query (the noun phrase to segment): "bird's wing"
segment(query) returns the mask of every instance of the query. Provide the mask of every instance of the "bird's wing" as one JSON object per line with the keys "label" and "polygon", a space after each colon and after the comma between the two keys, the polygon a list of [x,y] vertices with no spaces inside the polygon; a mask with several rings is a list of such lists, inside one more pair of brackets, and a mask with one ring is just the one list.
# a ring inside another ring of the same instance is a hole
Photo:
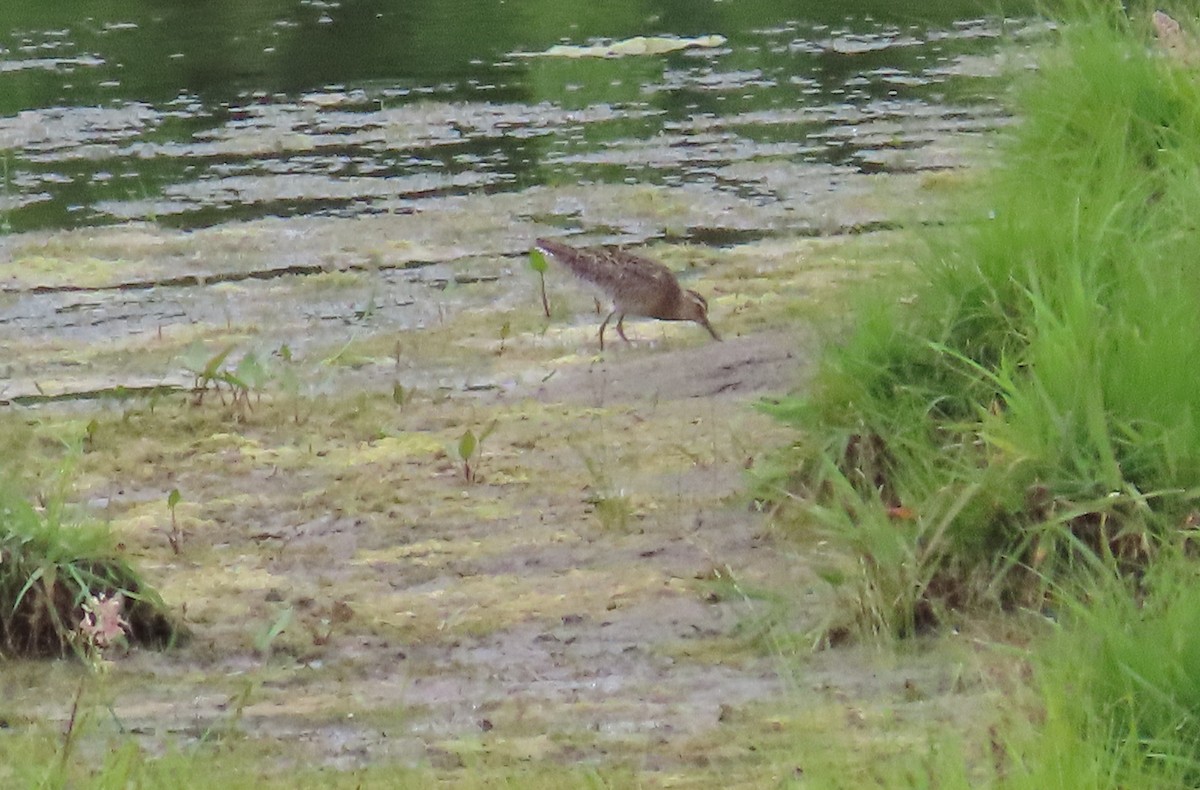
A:
{"label": "bird's wing", "polygon": [[654,306],[677,299],[680,288],[673,274],[660,263],[617,248],[577,248],[547,239],[537,239],[536,246],[568,268],[578,277],[600,288],[617,303],[629,307],[640,305],[636,309],[652,315]]}
{"label": "bird's wing", "polygon": [[579,277],[595,284],[612,294],[634,291],[646,293],[659,293],[675,288],[675,278],[666,267],[652,260],[620,250],[604,249],[583,251],[578,265],[571,267]]}

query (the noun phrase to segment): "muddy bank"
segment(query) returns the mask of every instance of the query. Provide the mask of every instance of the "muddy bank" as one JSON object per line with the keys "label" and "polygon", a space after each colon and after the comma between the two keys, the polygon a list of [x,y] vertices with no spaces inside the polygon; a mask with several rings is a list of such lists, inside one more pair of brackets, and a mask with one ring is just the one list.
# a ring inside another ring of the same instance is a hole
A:
{"label": "muddy bank", "polygon": [[[904,124],[862,118],[873,149],[901,134],[888,174],[779,156],[733,156],[716,137],[687,150],[722,149],[718,177],[755,188],[714,189],[708,184],[539,186],[516,193],[433,196],[371,216],[241,220],[186,232],[146,222],[108,228],[9,235],[0,240],[0,321],[2,425],[10,456],[43,482],[85,435],[87,451],[72,461],[73,499],[112,525],[127,551],[186,621],[195,638],[177,652],[118,655],[110,672],[90,686],[93,706],[112,709],[88,734],[89,749],[126,737],[153,751],[195,745],[217,730],[235,739],[247,764],[323,765],[346,770],[393,763],[451,778],[534,763],[633,771],[648,783],[760,782],[794,775],[797,759],[827,760],[828,743],[890,738],[893,724],[969,720],[992,692],[962,674],[969,647],[894,659],[863,651],[810,652],[833,603],[812,567],[822,552],[818,537],[785,535],[744,496],[744,474],[790,434],[752,408],[755,400],[804,386],[820,344],[844,321],[844,284],[897,274],[923,245],[908,228],[933,219],[964,176],[955,169],[980,143],[955,137],[974,122],[913,106]],[[552,315],[545,318],[526,256],[532,238],[549,235],[584,243],[623,243],[664,262],[707,298],[722,344],[691,324],[627,321],[633,343],[597,350],[594,296],[556,268],[547,279]],[[63,727],[82,670],[71,665],[27,665],[6,673],[5,703],[23,727]],[[610,152],[635,158],[678,154],[669,138]],[[246,387],[239,396],[202,371],[214,359]],[[456,448],[467,430],[486,437],[466,470]],[[179,552],[171,547],[168,494],[178,489]]]}
{"label": "muddy bank", "polygon": [[[92,735],[132,737],[152,750],[195,742],[216,728],[233,728],[250,754],[350,769],[392,761],[446,775],[538,761],[630,768],[647,778],[724,776],[754,781],[781,772],[821,721],[854,722],[870,731],[897,716],[942,719],[971,715],[987,692],[962,681],[954,652],[897,662],[863,651],[810,654],[810,641],[833,605],[811,568],[816,544],[782,535],[743,496],[743,474],[789,434],[751,407],[757,398],[803,386],[842,282],[880,275],[902,263],[913,242],[902,233],[763,241],[722,249],[661,246],[662,256],[708,296],[726,343],[715,343],[694,325],[630,321],[632,343],[598,354],[592,296],[559,275],[550,282],[555,315],[544,320],[528,273],[512,258],[457,260],[446,273],[510,266],[508,291],[497,297],[497,280],[445,286],[442,319],[406,331],[377,316],[358,319],[332,339],[294,327],[293,387],[277,367],[241,406],[213,391],[199,404],[185,394],[8,410],[3,418],[40,437],[89,434],[89,451],[77,461],[76,498],[113,525],[127,549],[196,634],[183,650],[121,656],[99,686],[116,716]],[[29,721],[61,725],[67,718],[78,668],[30,664],[6,698]],[[152,366],[122,342],[78,339],[87,375],[112,382]],[[282,341],[281,326],[194,324],[194,337],[251,348]],[[468,482],[455,449],[462,433],[492,425]],[[150,360],[170,360],[183,330],[179,326],[141,339]],[[182,551],[169,548],[166,497],[172,488],[181,491]],[[65,349],[47,340],[16,358],[31,371]],[[34,467],[57,454],[42,440],[24,449]],[[377,301],[399,298],[375,273],[372,286]],[[331,289],[307,287],[323,300]]]}

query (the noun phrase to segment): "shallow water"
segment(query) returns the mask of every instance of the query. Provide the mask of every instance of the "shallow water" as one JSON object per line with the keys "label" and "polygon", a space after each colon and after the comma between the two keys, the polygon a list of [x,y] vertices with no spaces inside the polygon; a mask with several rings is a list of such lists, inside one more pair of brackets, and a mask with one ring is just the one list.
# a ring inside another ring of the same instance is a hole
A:
{"label": "shallow water", "polygon": [[[788,240],[856,233],[938,218],[937,174],[970,162],[1004,116],[1001,42],[1040,34],[1030,16],[982,14],[975,3],[949,0],[907,12],[887,3],[626,2],[568,10],[555,3],[471,2],[234,2],[160,5],[74,0],[49,9],[24,4],[0,10],[0,157],[0,403],[190,383],[192,375],[180,361],[192,343],[267,356],[283,347],[321,359],[354,340],[445,325],[471,309],[527,317],[530,284],[523,257],[536,237],[582,231],[581,243],[671,243],[665,263],[699,277],[720,321],[735,306],[742,283],[705,251],[772,237]],[[687,38],[705,44],[656,54],[572,58],[595,44],[623,53],[641,37],[650,48]],[[422,383],[445,372],[421,371]]]}
{"label": "shallow water", "polygon": [[[980,13],[993,5],[951,0],[933,4],[835,3],[622,2],[572,8],[553,3],[275,0],[162,5],[123,0],[102,4],[77,0],[53,4],[7,4],[0,20],[0,150],[5,151],[0,220],[11,231],[80,227],[142,219],[181,229],[267,216],[345,216],[416,211],[432,196],[521,191],[529,186],[583,183],[689,184],[772,202],[781,199],[760,171],[777,163],[812,163],[870,173],[944,165],[907,154],[935,135],[990,126],[997,116],[990,56],[1000,35],[1019,34],[1026,22]],[[526,57],[555,45],[611,42],[638,36],[724,36],[724,45],[654,55],[608,58]]]}

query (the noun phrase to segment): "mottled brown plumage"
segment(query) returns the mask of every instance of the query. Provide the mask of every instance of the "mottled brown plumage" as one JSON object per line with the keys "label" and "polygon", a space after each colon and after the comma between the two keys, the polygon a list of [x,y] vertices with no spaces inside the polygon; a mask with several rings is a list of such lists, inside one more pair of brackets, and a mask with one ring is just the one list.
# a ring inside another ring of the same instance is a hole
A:
{"label": "mottled brown plumage", "polygon": [[601,325],[599,333],[600,349],[604,349],[604,330],[613,316],[618,316],[617,331],[621,338],[629,342],[623,331],[623,318],[628,315],[668,320],[693,321],[701,325],[719,342],[720,338],[707,319],[707,301],[695,291],[682,289],[673,273],[658,262],[620,250],[599,248],[581,249],[548,239],[537,239],[536,247],[568,268],[578,277],[598,287],[608,294],[614,303],[614,308]]}

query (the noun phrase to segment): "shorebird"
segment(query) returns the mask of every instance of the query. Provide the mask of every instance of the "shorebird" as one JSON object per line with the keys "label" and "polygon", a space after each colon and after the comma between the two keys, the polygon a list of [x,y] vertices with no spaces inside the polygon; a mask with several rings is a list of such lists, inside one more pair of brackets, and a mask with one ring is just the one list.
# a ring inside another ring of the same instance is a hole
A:
{"label": "shorebird", "polygon": [[623,319],[628,315],[668,320],[693,321],[703,326],[716,341],[721,339],[708,321],[706,300],[697,292],[683,289],[673,273],[665,266],[655,261],[617,249],[580,249],[553,240],[538,238],[535,247],[564,265],[580,278],[600,288],[612,299],[614,307],[601,325],[599,332],[600,349],[604,350],[604,330],[614,315],[618,316],[616,327],[621,338],[630,343],[623,330]]}

